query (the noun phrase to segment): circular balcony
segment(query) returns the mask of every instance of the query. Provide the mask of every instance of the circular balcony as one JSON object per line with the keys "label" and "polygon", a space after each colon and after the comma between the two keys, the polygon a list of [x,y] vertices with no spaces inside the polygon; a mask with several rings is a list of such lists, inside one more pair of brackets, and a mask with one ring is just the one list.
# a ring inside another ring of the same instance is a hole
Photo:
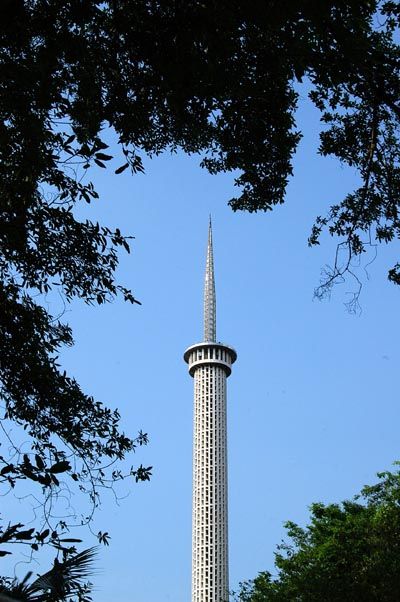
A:
{"label": "circular balcony", "polygon": [[228,377],[231,373],[231,365],[237,360],[237,353],[233,348],[220,342],[209,342],[205,341],[191,346],[184,352],[184,359],[188,366],[190,375],[193,376],[197,367],[206,365],[209,366],[217,366],[222,367],[225,371]]}

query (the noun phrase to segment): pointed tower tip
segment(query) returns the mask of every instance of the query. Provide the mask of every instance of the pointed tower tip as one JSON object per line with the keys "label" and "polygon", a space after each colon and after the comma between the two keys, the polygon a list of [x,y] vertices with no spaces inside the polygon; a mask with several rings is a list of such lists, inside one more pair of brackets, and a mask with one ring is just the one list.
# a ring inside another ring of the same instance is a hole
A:
{"label": "pointed tower tip", "polygon": [[211,213],[209,216],[209,224],[208,239],[206,267],[204,293],[204,341],[216,341],[216,298],[215,291],[214,270],[213,255],[212,232]]}

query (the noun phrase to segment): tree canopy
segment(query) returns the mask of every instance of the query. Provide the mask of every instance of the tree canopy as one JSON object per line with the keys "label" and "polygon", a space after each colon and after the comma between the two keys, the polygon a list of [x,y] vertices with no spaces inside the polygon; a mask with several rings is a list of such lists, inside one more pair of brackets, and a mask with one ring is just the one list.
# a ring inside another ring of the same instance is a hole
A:
{"label": "tree canopy", "polygon": [[[361,186],[317,220],[309,241],[316,245],[324,227],[339,238],[347,257],[336,261],[324,284],[323,292],[351,268],[352,257],[362,253],[371,240],[387,242],[399,237],[399,48],[394,39],[400,16],[397,2],[370,0],[271,0],[265,1],[177,0],[2,0],[0,7],[0,374],[1,426],[8,437],[7,420],[19,424],[31,442],[26,454],[12,441],[3,446],[0,461],[0,483],[14,489],[20,480],[32,480],[37,488],[51,494],[60,485],[58,474],[87,493],[95,506],[100,485],[108,486],[123,476],[119,469],[104,467],[148,440],[142,432],[133,440],[120,431],[120,415],[82,391],[78,383],[61,369],[57,357],[61,346],[73,344],[71,329],[44,306],[43,296],[57,290],[66,302],[78,298],[90,304],[102,304],[119,295],[133,304],[138,302],[132,292],[115,280],[119,249],[129,251],[129,240],[117,229],[77,219],[75,209],[80,202],[91,202],[99,196],[89,178],[92,165],[105,169],[112,157],[103,136],[106,128],[113,128],[119,141],[121,162],[114,173],[143,171],[142,156],[180,149],[188,153],[201,153],[201,165],[212,173],[235,171],[239,194],[228,202],[234,210],[265,211],[284,201],[287,182],[292,173],[292,159],[302,133],[296,128],[297,84],[306,79],[310,85],[310,99],[320,111],[324,125],[320,150],[357,169]],[[4,524],[0,542],[24,541],[36,549],[46,541],[63,548],[58,527],[33,530]],[[140,467],[129,472],[137,479],[148,479],[150,468]],[[388,273],[393,282],[400,284],[400,263]]]}
{"label": "tree canopy", "polygon": [[[141,154],[156,154],[168,149],[203,154],[202,165],[212,173],[239,170],[235,181],[241,192],[229,202],[234,210],[265,211],[284,201],[287,182],[292,173],[292,158],[301,136],[295,121],[298,82],[309,81],[309,98],[320,111],[323,124],[320,151],[356,169],[360,177],[360,186],[316,221],[309,240],[314,246],[324,228],[339,238],[341,252],[320,292],[328,291],[333,283],[351,269],[352,260],[375,241],[386,242],[398,238],[399,158],[399,50],[395,34],[399,24],[399,3],[381,0],[294,0],[254,2],[108,0],[104,2],[81,0],[3,0],[2,5],[1,98],[2,126],[0,134],[3,198],[20,204],[20,214],[7,215],[5,240],[22,250],[27,231],[34,227],[32,202],[38,184],[51,187],[65,208],[80,197],[89,202],[97,193],[75,177],[79,164],[85,171],[93,162],[103,167],[110,158],[101,140],[102,128],[114,128],[122,148],[123,162],[117,170],[142,170]],[[35,217],[49,229],[72,230],[53,203],[53,210]],[[91,226],[76,228],[73,235],[94,235],[92,245],[101,242]],[[400,283],[400,263],[389,271],[391,281]],[[42,244],[53,248],[54,240],[42,233]],[[106,285],[99,284],[97,294],[109,292]],[[44,278],[36,269],[30,278]],[[40,268],[58,270],[54,263]]]}
{"label": "tree canopy", "polygon": [[277,573],[274,577],[268,572],[259,574],[254,581],[243,584],[237,599],[241,602],[268,602],[277,601],[319,602],[323,600],[327,602],[394,602],[400,598],[400,471],[378,473],[379,481],[375,485],[364,487],[358,496],[341,504],[327,504],[316,503],[311,506],[311,521],[305,529],[292,522],[285,523],[290,541],[279,545],[275,557]]}

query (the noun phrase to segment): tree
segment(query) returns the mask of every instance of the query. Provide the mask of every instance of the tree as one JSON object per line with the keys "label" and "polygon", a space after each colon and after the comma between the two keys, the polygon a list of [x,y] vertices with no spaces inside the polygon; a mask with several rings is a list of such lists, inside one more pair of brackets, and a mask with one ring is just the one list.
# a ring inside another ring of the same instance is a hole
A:
{"label": "tree", "polygon": [[[98,137],[105,123],[116,130],[127,161],[118,169],[142,170],[140,151],[151,154],[182,147],[187,153],[204,152],[202,165],[212,172],[240,170],[236,182],[242,193],[229,202],[234,210],[265,211],[284,201],[285,187],[292,172],[291,159],[302,134],[295,127],[296,84],[306,78],[311,83],[310,99],[320,110],[325,129],[321,136],[321,153],[335,156],[360,172],[361,185],[325,216],[318,219],[310,237],[310,244],[317,244],[322,229],[327,226],[331,234],[344,238],[340,246],[347,251],[347,262],[337,261],[323,291],[350,269],[353,255],[360,255],[371,241],[389,242],[398,236],[398,206],[399,48],[393,35],[400,19],[398,3],[384,0],[329,0],[323,3],[316,0],[251,2],[176,1],[110,0],[103,2],[77,1],[7,0],[1,4],[5,15],[12,6],[13,19],[3,18],[4,127],[2,137],[5,158],[13,155],[13,168],[5,161],[9,185],[22,186],[18,170],[31,173],[20,193],[31,196],[28,183],[47,182],[67,200],[82,195],[89,201],[92,191],[82,189],[61,173],[67,162],[89,166],[92,161],[103,167],[110,156],[105,154]],[[77,137],[73,142],[62,135],[63,123],[68,123]],[[396,266],[388,273],[391,280],[398,284],[400,267]]]}
{"label": "tree", "polygon": [[275,556],[277,572],[276,578],[267,572],[260,574],[254,581],[243,584],[237,599],[241,602],[297,601],[302,602],[350,602],[397,601],[400,596],[400,471],[378,473],[379,483],[364,487],[356,499],[338,504],[312,504],[311,509],[311,522],[305,529],[292,522],[286,523],[290,543],[281,543]]}
{"label": "tree", "polygon": [[[13,544],[24,544],[34,553],[48,543],[66,558],[81,540],[67,534],[72,524],[90,524],[98,503],[100,488],[110,488],[126,475],[137,480],[149,480],[150,467],[130,468],[125,475],[120,466],[114,466],[139,445],[147,443],[147,434],[140,432],[136,438],[129,438],[120,430],[120,412],[111,410],[82,391],[78,383],[61,369],[57,356],[61,345],[73,345],[71,329],[44,307],[44,296],[58,290],[66,303],[76,297],[90,304],[107,302],[119,293],[130,303],[137,302],[131,291],[115,282],[114,273],[118,263],[117,248],[122,247],[129,251],[129,244],[118,229],[113,232],[97,223],[77,221],[72,210],[79,200],[89,201],[98,196],[91,182],[80,182],[79,159],[86,157],[84,168],[91,159],[101,165],[106,160],[105,145],[93,132],[85,133],[71,115],[69,121],[76,134],[66,134],[61,123],[65,103],[73,105],[73,75],[65,88],[60,82],[71,66],[64,61],[60,33],[75,30],[67,18],[73,7],[60,2],[51,7],[47,2],[17,2],[0,4],[0,34],[2,43],[0,53],[0,152],[1,156],[0,211],[0,396],[1,404],[0,427],[4,435],[0,452],[0,480],[3,495],[9,490],[16,491],[22,481],[31,482],[34,494],[42,497],[42,514],[38,513],[36,523],[28,528],[21,522],[13,523],[2,517],[0,534],[0,556],[10,555]],[[80,507],[79,512],[56,518],[54,510],[59,494],[66,495],[73,488],[89,498],[89,508]],[[10,424],[19,426],[22,433],[11,439]],[[100,542],[108,543],[108,532],[98,532]],[[78,150],[73,150],[71,144],[80,139]],[[62,15],[61,23],[56,15],[59,9]]]}
{"label": "tree", "polygon": [[[400,16],[396,2],[372,0],[272,0],[260,2],[148,0],[3,0],[0,4],[0,358],[1,423],[7,438],[9,420],[21,426],[30,442],[25,454],[16,441],[8,442],[0,458],[0,482],[14,489],[21,480],[30,480],[46,499],[55,497],[61,474],[65,483],[87,492],[94,508],[97,504],[100,486],[110,486],[123,475],[119,468],[105,468],[147,440],[143,433],[133,440],[120,431],[119,415],[82,391],[77,382],[63,371],[56,359],[61,346],[73,343],[71,329],[46,309],[42,296],[58,290],[66,302],[78,297],[89,304],[109,302],[118,294],[131,303],[138,303],[132,292],[115,281],[119,249],[129,250],[129,240],[120,232],[91,221],[79,222],[74,211],[78,203],[95,201],[98,195],[88,176],[93,165],[105,169],[113,159],[104,140],[104,128],[112,128],[118,137],[121,158],[114,173],[143,171],[141,156],[182,149],[188,153],[202,153],[202,165],[212,173],[240,170],[236,181],[241,193],[229,202],[234,210],[265,211],[284,201],[286,184],[292,172],[291,161],[301,135],[295,124],[298,85],[305,77],[311,84],[310,100],[320,109],[326,126],[321,139],[321,153],[334,155],[359,171],[362,184],[327,216],[318,219],[309,241],[315,245],[323,228],[345,239],[340,244],[348,251],[345,263],[337,261],[320,294],[351,269],[352,258],[365,250],[364,234],[386,243],[399,236],[398,204],[399,194],[399,49],[394,40]],[[32,531],[21,525],[3,525],[0,543],[25,542],[34,551],[46,541],[65,549],[64,522],[54,526],[45,507],[44,525]],[[149,478],[149,466],[127,471],[138,480]],[[400,268],[397,264],[388,275],[394,283],[400,283]]]}
{"label": "tree", "polygon": [[33,582],[29,583],[32,574],[28,573],[21,583],[14,579],[0,579],[0,602],[10,602],[14,600],[18,602],[71,602],[74,598],[78,602],[90,602],[90,583],[85,581],[93,572],[93,562],[96,551],[94,547],[83,551],[70,557],[62,562],[55,560],[54,565],[48,572],[37,577]]}

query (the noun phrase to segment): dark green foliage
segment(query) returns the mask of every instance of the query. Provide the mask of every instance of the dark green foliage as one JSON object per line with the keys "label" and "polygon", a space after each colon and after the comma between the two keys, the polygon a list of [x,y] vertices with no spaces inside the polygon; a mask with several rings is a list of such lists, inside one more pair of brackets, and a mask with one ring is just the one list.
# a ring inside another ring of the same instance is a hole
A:
{"label": "dark green foliage", "polygon": [[[38,183],[51,185],[64,205],[81,198],[89,202],[98,195],[90,185],[82,185],[76,175],[79,166],[86,169],[93,164],[105,168],[111,157],[101,139],[102,128],[109,125],[116,131],[124,155],[116,175],[130,167],[133,172],[143,171],[140,151],[149,155],[180,148],[189,153],[203,153],[202,165],[212,173],[239,170],[236,183],[242,192],[229,202],[234,210],[265,211],[284,201],[286,184],[292,173],[292,157],[301,136],[294,121],[297,102],[296,84],[306,79],[310,85],[310,100],[319,108],[325,128],[321,136],[320,153],[334,156],[358,170],[361,186],[314,223],[309,242],[317,245],[323,228],[341,239],[333,267],[328,270],[316,295],[323,296],[347,273],[353,273],[351,261],[377,242],[389,242],[399,237],[398,199],[399,195],[399,47],[395,42],[399,19],[398,3],[381,0],[307,0],[229,1],[147,2],[143,0],[85,1],[3,0],[0,10],[4,11],[1,61],[3,126],[0,132],[3,166],[0,176],[11,202],[20,201],[19,210],[6,220],[7,236],[20,250],[32,222],[52,225],[54,233],[66,219],[56,202],[48,217],[42,203],[31,217]],[[65,234],[75,233],[68,248],[85,239],[93,259],[88,277],[97,277],[94,258],[103,240],[93,224],[79,225],[63,225]],[[101,302],[114,291],[109,270],[97,293]],[[86,280],[72,255],[72,279]],[[390,281],[400,283],[400,272],[397,263],[389,272]],[[112,270],[116,256],[111,252],[101,260]],[[55,242],[41,231],[41,250]],[[87,294],[94,300],[96,292],[90,286]],[[42,287],[48,286],[48,279],[42,274]],[[114,243],[127,245],[121,238]]]}
{"label": "dark green foliage", "polygon": [[[37,515],[38,525],[28,530],[22,523],[9,523],[2,517],[0,532],[1,556],[9,554],[14,542],[29,546],[34,553],[46,543],[63,553],[73,552],[78,539],[64,536],[73,524],[89,524],[99,501],[99,488],[111,488],[116,481],[128,476],[138,481],[149,479],[150,467],[131,468],[124,472],[112,465],[148,440],[142,432],[133,440],[120,431],[120,412],[111,410],[82,391],[78,383],[61,369],[58,360],[60,346],[73,344],[71,329],[46,309],[45,295],[57,290],[63,304],[77,297],[90,304],[101,304],[111,300],[118,294],[131,303],[137,303],[131,291],[115,282],[114,274],[118,264],[118,248],[129,250],[128,239],[117,229],[113,231],[96,223],[76,220],[74,208],[77,203],[99,198],[91,182],[81,178],[93,163],[102,167],[113,158],[106,152],[107,146],[99,137],[103,115],[94,116],[94,95],[100,91],[85,70],[85,61],[92,61],[90,66],[95,74],[93,53],[84,54],[94,34],[86,30],[86,18],[97,30],[96,19],[102,15],[97,6],[78,2],[0,2],[0,391],[0,423],[4,435],[0,452],[0,483],[3,493],[15,489],[20,481],[30,481],[37,500],[43,494],[43,516]],[[61,490],[65,496],[75,488],[89,498],[90,506],[61,519],[52,517],[51,508]],[[126,162],[139,172],[142,164],[125,148]],[[81,94],[90,94],[90,110],[83,108]],[[21,427],[21,433],[15,436],[15,423]]]}
{"label": "dark green foliage", "polygon": [[[347,254],[344,263],[340,255],[319,294],[329,291],[331,284],[351,269],[351,260],[376,240],[388,242],[399,237],[399,50],[393,39],[399,20],[398,3],[361,0],[172,1],[116,0],[1,0],[0,5],[0,419],[6,437],[10,420],[22,427],[30,444],[25,455],[14,441],[1,448],[0,483],[13,489],[20,480],[27,480],[46,497],[67,484],[88,493],[93,507],[98,503],[98,486],[110,486],[124,475],[118,468],[104,468],[147,440],[142,433],[133,441],[120,432],[119,416],[82,391],[77,382],[62,371],[56,359],[61,346],[73,344],[71,329],[45,307],[42,296],[57,291],[65,302],[78,298],[90,304],[103,304],[119,294],[130,303],[138,303],[131,291],[114,281],[120,249],[129,251],[129,241],[120,231],[76,218],[76,207],[80,202],[94,203],[99,196],[88,177],[92,166],[104,169],[111,164],[116,176],[129,168],[133,173],[143,172],[141,156],[176,150],[202,154],[202,165],[212,173],[237,170],[238,197],[230,200],[233,210],[266,211],[284,201],[285,189],[292,172],[292,158],[301,135],[295,124],[298,81],[309,80],[311,101],[319,108],[326,127],[321,138],[321,150],[358,169],[362,184],[316,223],[309,242],[316,245],[323,227],[341,238]],[[35,550],[46,541],[58,545],[68,522],[62,521],[45,535],[42,527],[23,538],[23,525],[3,525],[1,542],[24,541]],[[113,128],[121,148],[115,163],[102,134],[106,128]],[[137,480],[147,480],[151,468],[141,467],[128,473]],[[400,283],[398,264],[388,274],[393,282]],[[91,521],[91,511],[81,519]]]}
{"label": "dark green foliage", "polygon": [[253,581],[243,585],[237,601],[244,602],[294,601],[299,602],[394,602],[400,599],[400,471],[378,474],[380,480],[376,485],[364,487],[360,495],[353,500],[337,504],[324,505],[319,503],[311,505],[311,523],[304,529],[289,521],[286,525],[290,542],[279,545],[276,557],[277,576],[273,578],[270,573],[262,573]]}

